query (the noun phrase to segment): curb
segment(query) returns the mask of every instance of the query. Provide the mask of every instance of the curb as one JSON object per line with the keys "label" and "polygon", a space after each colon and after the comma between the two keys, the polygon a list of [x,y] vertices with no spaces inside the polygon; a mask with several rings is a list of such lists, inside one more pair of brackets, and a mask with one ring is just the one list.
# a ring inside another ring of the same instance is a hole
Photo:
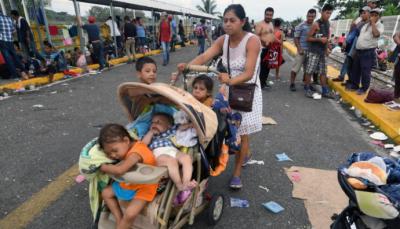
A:
{"label": "curb", "polygon": [[[0,85],[0,91],[5,89],[14,90],[18,90],[27,86],[32,85],[42,85],[49,84],[49,77],[47,76],[42,76],[40,77],[36,77],[31,79],[10,83]],[[116,65],[128,62],[128,58],[129,57],[125,56],[124,57],[112,59],[108,62],[109,64]],[[162,52],[160,49],[156,49],[149,52],[145,54],[136,54],[135,57],[136,59],[140,58],[144,56],[150,56],[159,54]],[[64,73],[56,73],[53,78],[53,82],[61,80],[64,78]],[[75,73],[82,73],[84,69],[80,68],[74,68],[69,70]],[[99,68],[99,64],[91,64],[93,65],[88,65],[88,69],[95,70]],[[177,50],[183,48],[179,45],[174,46]],[[185,45],[190,46],[189,42]]]}
{"label": "curb", "polygon": [[[391,111],[381,104],[376,104],[368,103],[364,102],[366,95],[358,95],[354,92],[346,91],[340,82],[333,82],[332,79],[328,79],[328,83],[331,88],[340,93],[343,100],[350,103],[355,107],[362,112],[362,114],[370,120],[380,129],[393,140],[396,144],[400,144],[400,121],[399,114],[394,111]],[[293,56],[297,54],[297,49],[292,43],[288,42],[284,42],[283,47],[287,50],[289,54]],[[327,73],[329,76],[334,78],[339,76],[340,71],[332,66],[327,66]]]}

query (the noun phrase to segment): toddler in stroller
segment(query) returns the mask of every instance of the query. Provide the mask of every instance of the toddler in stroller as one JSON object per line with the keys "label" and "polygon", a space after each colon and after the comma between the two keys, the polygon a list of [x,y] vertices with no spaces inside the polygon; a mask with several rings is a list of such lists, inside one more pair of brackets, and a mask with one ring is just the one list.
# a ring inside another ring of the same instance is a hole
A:
{"label": "toddler in stroller", "polygon": [[348,229],[353,228],[362,229],[366,228],[379,229],[387,228],[390,229],[399,228],[400,222],[400,168],[399,161],[394,161],[391,159],[378,156],[373,153],[353,153],[350,157],[345,165],[338,169],[338,180],[341,187],[345,193],[349,198],[349,205],[338,215],[333,217],[334,221],[331,226],[332,229]]}
{"label": "toddler in stroller", "polygon": [[[155,113],[160,112],[172,115],[179,110],[187,114],[197,134],[197,142],[194,146],[182,151],[191,156],[194,168],[193,175],[198,185],[192,191],[189,197],[182,203],[174,204],[178,191],[172,180],[166,179],[168,173],[166,167],[156,167],[146,164],[138,163],[128,172],[121,176],[111,176],[113,180],[136,185],[160,183],[156,196],[153,201],[146,205],[134,220],[134,228],[180,228],[187,223],[193,224],[194,217],[209,206],[208,218],[210,224],[214,224],[221,218],[224,202],[223,196],[219,194],[209,195],[206,191],[208,182],[210,165],[208,163],[204,150],[214,136],[218,127],[215,113],[209,108],[203,105],[187,92],[161,83],[154,83],[150,85],[139,83],[123,83],[118,90],[119,98],[129,118],[130,123],[127,127],[128,131],[135,139],[139,139],[147,133],[147,129],[139,128],[141,124],[150,126],[151,119]],[[90,176],[98,173],[99,163],[94,160],[93,152],[99,149],[89,144],[82,151],[79,164],[81,173]],[[91,208],[99,228],[115,228],[115,220],[103,203]],[[89,191],[101,190],[103,186],[108,184],[108,180],[95,180],[93,183],[90,179]],[[130,207],[123,201],[118,201],[125,211]],[[172,113],[166,112],[161,107],[167,107]],[[89,200],[97,200],[92,195]]]}

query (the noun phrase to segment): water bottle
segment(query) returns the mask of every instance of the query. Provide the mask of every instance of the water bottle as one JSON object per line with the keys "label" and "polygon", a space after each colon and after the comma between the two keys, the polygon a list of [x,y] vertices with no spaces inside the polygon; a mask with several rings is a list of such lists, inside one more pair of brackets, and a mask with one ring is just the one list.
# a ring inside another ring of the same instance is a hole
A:
{"label": "water bottle", "polygon": [[33,64],[30,64],[29,69],[29,75],[33,76],[34,74],[34,70],[35,68]]}

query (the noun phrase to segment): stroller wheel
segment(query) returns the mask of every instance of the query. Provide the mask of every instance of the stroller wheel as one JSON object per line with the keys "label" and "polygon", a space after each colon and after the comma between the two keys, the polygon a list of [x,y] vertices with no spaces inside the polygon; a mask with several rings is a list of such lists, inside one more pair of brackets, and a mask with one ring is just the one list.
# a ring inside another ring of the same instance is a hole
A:
{"label": "stroller wheel", "polygon": [[214,195],[213,196],[211,200],[210,200],[208,212],[208,224],[211,225],[216,225],[217,223],[220,219],[223,213],[224,203],[224,198],[222,194],[218,193]]}

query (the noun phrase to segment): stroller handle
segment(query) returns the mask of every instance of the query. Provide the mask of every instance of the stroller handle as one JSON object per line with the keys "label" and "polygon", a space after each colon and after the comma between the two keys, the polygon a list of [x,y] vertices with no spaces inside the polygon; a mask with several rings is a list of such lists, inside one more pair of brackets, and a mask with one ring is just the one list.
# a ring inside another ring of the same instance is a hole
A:
{"label": "stroller handle", "polygon": [[218,74],[220,73],[216,68],[212,66],[200,65],[188,65],[185,67],[185,71],[189,71],[202,72],[207,72],[205,73],[212,72]]}

